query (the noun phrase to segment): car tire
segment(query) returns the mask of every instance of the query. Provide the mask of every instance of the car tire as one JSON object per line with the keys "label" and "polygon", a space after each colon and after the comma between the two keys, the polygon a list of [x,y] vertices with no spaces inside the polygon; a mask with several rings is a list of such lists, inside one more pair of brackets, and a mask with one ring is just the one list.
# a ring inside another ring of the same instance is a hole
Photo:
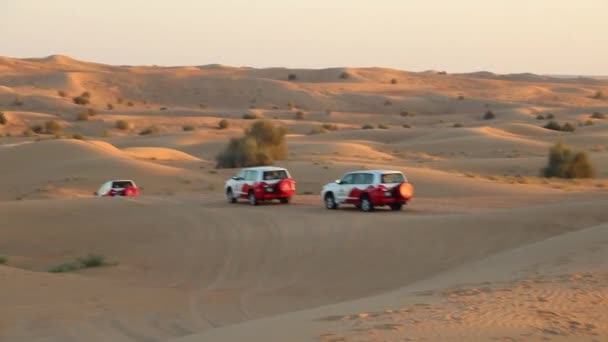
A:
{"label": "car tire", "polygon": [[390,207],[392,211],[401,211],[403,207],[403,204],[399,203],[394,203],[396,204],[391,204]]}
{"label": "car tire", "polygon": [[231,188],[229,188],[226,193],[226,196],[228,203],[236,203],[237,201],[237,200],[234,196],[233,192]]}
{"label": "car tire", "polygon": [[248,200],[250,205],[255,206],[259,205],[258,204],[257,198],[255,197],[255,193],[252,191],[250,191],[248,195]]}
{"label": "car tire", "polygon": [[360,206],[362,211],[366,212],[370,212],[374,211],[374,207],[372,203],[370,198],[367,196],[363,196],[361,199],[361,204]]}
{"label": "car tire", "polygon": [[333,193],[329,193],[327,194],[326,194],[324,199],[325,201],[325,207],[328,209],[333,210],[338,208],[338,205],[335,200]]}
{"label": "car tire", "polygon": [[280,203],[283,204],[289,204],[291,200],[291,198],[289,197],[285,197],[287,198],[280,198]]}

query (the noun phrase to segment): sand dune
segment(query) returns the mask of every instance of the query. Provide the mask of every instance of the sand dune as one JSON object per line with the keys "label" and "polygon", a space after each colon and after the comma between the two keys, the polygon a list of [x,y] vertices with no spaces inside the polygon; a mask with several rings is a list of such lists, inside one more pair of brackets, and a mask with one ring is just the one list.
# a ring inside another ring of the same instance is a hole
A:
{"label": "sand dune", "polygon": [[[460,340],[605,340],[608,328],[600,318],[606,316],[607,254],[608,120],[598,118],[585,125],[593,112],[608,114],[608,99],[592,98],[599,89],[608,94],[608,82],[598,79],[482,73],[450,75],[431,71],[420,73],[381,68],[337,68],[317,70],[276,68],[262,69],[216,65],[171,67],[102,65],[58,55],[20,60],[0,56],[0,110],[8,121],[0,130],[0,341],[281,341]],[[275,164],[288,168],[297,182],[297,194],[291,205],[226,204],[222,185],[238,170],[214,168],[216,155],[253,122],[245,116],[268,119],[287,128],[288,159]],[[416,196],[401,213],[382,209],[368,215],[346,206],[336,211],[326,211],[318,194],[322,186],[353,169],[402,170],[416,189]],[[563,180],[539,178],[550,146],[559,141],[588,154],[597,171],[595,180]],[[92,195],[103,182],[115,178],[134,179],[144,195],[134,198],[97,198]],[[49,268],[92,253],[106,257],[110,265],[62,274],[48,273]],[[52,134],[23,135],[24,130],[55,119],[63,128]],[[550,112],[559,123],[575,124],[576,132],[558,132],[543,128]],[[90,105],[76,105],[71,98],[90,91]],[[116,120],[128,121],[127,129],[117,129]],[[336,125],[337,130],[321,131],[323,124]],[[154,125],[159,133],[139,134]],[[217,128],[221,119],[228,120],[229,128]],[[483,120],[486,111],[493,111],[495,119]]]}

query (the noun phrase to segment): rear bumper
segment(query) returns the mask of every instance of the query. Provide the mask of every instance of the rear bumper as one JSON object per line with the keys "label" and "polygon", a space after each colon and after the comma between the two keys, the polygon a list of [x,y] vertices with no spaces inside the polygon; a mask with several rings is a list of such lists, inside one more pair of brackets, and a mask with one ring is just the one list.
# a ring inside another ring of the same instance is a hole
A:
{"label": "rear bumper", "polygon": [[294,196],[295,194],[296,193],[292,191],[288,192],[281,192],[283,191],[269,193],[267,192],[263,192],[259,191],[261,192],[256,192],[256,199],[261,200],[270,200],[277,199],[290,198]]}
{"label": "rear bumper", "polygon": [[373,201],[373,205],[378,206],[388,205],[395,204],[401,204],[406,205],[409,200],[399,198],[391,197],[379,197],[381,198],[377,198]]}

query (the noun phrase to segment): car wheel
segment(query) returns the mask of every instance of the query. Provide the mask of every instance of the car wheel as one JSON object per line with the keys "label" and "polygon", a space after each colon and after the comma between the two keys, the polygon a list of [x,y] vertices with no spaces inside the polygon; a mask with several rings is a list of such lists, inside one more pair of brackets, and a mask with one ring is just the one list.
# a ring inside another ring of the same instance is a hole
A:
{"label": "car wheel", "polygon": [[280,199],[280,203],[285,204],[289,204],[291,199],[292,198],[286,197],[288,198],[282,198]]}
{"label": "car wheel", "polygon": [[361,199],[361,210],[365,212],[370,212],[374,210],[374,208],[369,197],[366,196]]}
{"label": "car wheel", "polygon": [[325,205],[327,209],[337,209],[338,206],[336,202],[335,203],[335,198],[333,194],[332,193],[328,193],[325,197]]}
{"label": "car wheel", "polygon": [[391,204],[390,207],[392,211],[398,211],[402,210],[403,206],[403,205],[399,203],[394,203],[396,204]]}
{"label": "car wheel", "polygon": [[253,191],[251,191],[250,193],[249,191],[248,200],[250,205],[255,206],[258,204],[257,200]]}
{"label": "car wheel", "polygon": [[226,196],[228,203],[236,203],[237,201],[237,200],[234,196],[232,189],[229,188],[226,193]]}

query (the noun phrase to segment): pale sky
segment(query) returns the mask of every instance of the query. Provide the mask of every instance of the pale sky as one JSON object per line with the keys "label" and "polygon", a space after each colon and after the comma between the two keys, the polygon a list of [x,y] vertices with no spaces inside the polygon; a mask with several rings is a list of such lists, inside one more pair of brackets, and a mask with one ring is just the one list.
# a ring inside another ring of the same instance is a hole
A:
{"label": "pale sky", "polygon": [[390,67],[414,71],[432,69],[460,72],[487,70],[502,73],[525,72],[564,74],[608,75],[608,0],[256,0],[0,0],[0,55],[14,57],[41,57],[53,54],[64,54],[79,59],[119,65],[199,65],[217,63],[235,66],[319,68],[345,66],[359,67],[370,66]]}

